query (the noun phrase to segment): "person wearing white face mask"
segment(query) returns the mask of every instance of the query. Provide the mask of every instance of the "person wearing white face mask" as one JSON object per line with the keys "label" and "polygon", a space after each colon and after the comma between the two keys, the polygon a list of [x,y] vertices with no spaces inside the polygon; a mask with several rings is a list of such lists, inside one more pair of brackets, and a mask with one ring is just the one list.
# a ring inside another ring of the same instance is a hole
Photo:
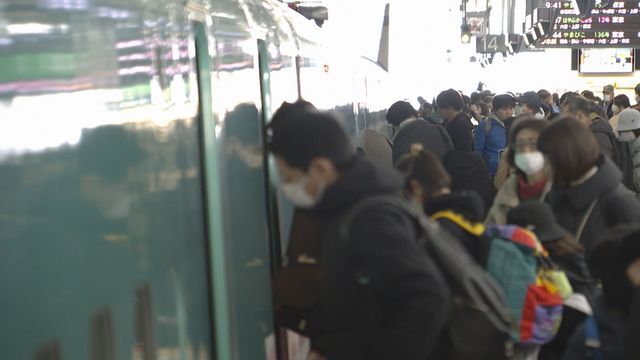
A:
{"label": "person wearing white face mask", "polygon": [[631,107],[630,100],[626,95],[622,94],[623,95],[618,95],[614,98],[612,107],[613,117],[610,118],[609,123],[617,135],[617,126],[620,113],[624,110]]}
{"label": "person wearing white face mask", "polygon": [[635,191],[640,190],[640,112],[634,109],[629,108],[622,111],[619,116],[619,120],[617,126],[617,130],[619,134],[619,139],[629,145],[633,164],[633,182],[635,186]]}
{"label": "person wearing white face mask", "polygon": [[517,117],[523,115],[529,115],[535,118],[540,120],[545,119],[545,115],[544,110],[542,106],[542,101],[539,95],[535,92],[531,91],[526,92],[516,99],[518,103],[513,114]]}
{"label": "person wearing white face mask", "polygon": [[640,111],[640,83],[636,85],[634,89],[635,95],[635,100],[636,104],[631,107],[639,111]]}
{"label": "person wearing white face mask", "polygon": [[[320,224],[320,265],[323,273],[320,306],[325,332],[319,339],[311,339],[312,348],[317,341],[324,345],[314,349],[318,358],[363,360],[368,359],[377,360],[397,358],[415,360],[432,359],[446,322],[451,300],[447,283],[434,261],[418,243],[418,233],[412,218],[401,206],[386,203],[374,204],[360,209],[356,216],[349,218],[352,209],[367,199],[378,196],[397,197],[400,202],[404,179],[396,172],[356,155],[350,140],[334,115],[317,111],[309,103],[284,104],[275,114],[267,130],[270,134],[268,149],[274,155],[281,181],[280,188],[286,198],[299,208],[308,208],[313,219]],[[343,224],[349,224],[348,229],[343,230]]]}
{"label": "person wearing white face mask", "polygon": [[615,89],[613,85],[607,85],[603,87],[603,109],[607,119],[609,119],[614,115],[612,107],[613,107],[613,101],[615,97]]}
{"label": "person wearing white face mask", "polygon": [[551,187],[551,183],[547,179],[544,172],[545,158],[538,150],[537,143],[539,134],[548,126],[548,122],[530,118],[526,118],[517,121],[511,131],[507,159],[508,164],[515,169],[500,189],[485,221],[486,224],[506,224],[507,214],[512,208],[516,207],[522,202],[528,200],[535,200],[542,201]]}

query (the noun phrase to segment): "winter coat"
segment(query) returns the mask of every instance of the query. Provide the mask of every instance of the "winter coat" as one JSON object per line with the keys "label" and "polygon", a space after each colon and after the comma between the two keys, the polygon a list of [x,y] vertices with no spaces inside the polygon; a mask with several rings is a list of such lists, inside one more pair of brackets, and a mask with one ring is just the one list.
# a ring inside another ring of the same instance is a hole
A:
{"label": "winter coat", "polygon": [[612,139],[614,136],[613,130],[610,124],[605,120],[599,117],[595,117],[589,125],[589,129],[593,132],[600,147],[601,153],[608,156],[611,159],[613,159],[614,153]]}
{"label": "winter coat", "polygon": [[487,167],[478,154],[473,152],[453,150],[444,159],[443,164],[450,176],[452,181],[451,190],[455,192],[464,191],[474,191],[479,195],[483,202],[485,211],[492,205],[495,194],[495,189]]}
{"label": "winter coat", "polygon": [[635,197],[625,186],[621,184],[622,174],[612,160],[605,156],[601,156],[598,163],[598,169],[594,176],[579,185],[568,187],[554,186],[546,197],[546,202],[552,207],[558,223],[568,231],[575,235],[582,220],[591,204],[598,199],[589,217],[581,237],[580,242],[585,248],[588,255],[593,247],[599,242],[602,235],[612,228],[618,225],[632,223],[640,221],[640,202]]}
{"label": "winter coat", "polygon": [[371,129],[364,129],[360,141],[363,154],[369,159],[374,162],[392,169],[393,168],[392,151],[392,145],[388,138],[381,132]]}
{"label": "winter coat", "polygon": [[634,295],[631,305],[628,321],[627,331],[625,337],[625,349],[624,351],[625,355],[624,360],[635,360],[640,359],[640,344],[637,340],[637,337],[640,332],[640,288],[635,288]]}
{"label": "winter coat", "polygon": [[[424,209],[428,216],[432,216],[444,211],[449,211],[460,216],[471,224],[482,223],[485,215],[485,211],[484,204],[478,194],[472,191],[467,192],[463,191],[444,195],[428,199]],[[456,239],[460,242],[474,259],[484,268],[486,265],[490,243],[485,239],[471,233],[460,226],[455,222],[446,218],[440,218],[435,220]]]}
{"label": "winter coat", "polygon": [[474,127],[468,115],[463,112],[461,112],[450,121],[445,124],[445,127],[453,143],[454,149],[460,151],[474,151],[474,146],[473,131]]}
{"label": "winter coat", "polygon": [[[594,311],[594,315],[598,328],[601,345],[602,360],[622,360],[623,348],[623,341],[625,326],[625,320],[623,316],[614,313],[603,305],[600,299],[595,302]],[[585,325],[583,324],[577,328],[570,340],[562,360],[587,360],[592,359],[592,350],[585,346]]]}
{"label": "winter coat", "polygon": [[322,259],[326,280],[322,301],[327,326],[326,355],[331,360],[398,359],[424,360],[429,358],[437,344],[440,333],[448,316],[450,296],[446,282],[433,261],[417,243],[417,229],[410,216],[397,207],[385,204],[370,207],[361,211],[350,225],[348,242],[339,237],[342,221],[351,208],[365,198],[378,195],[399,193],[404,183],[402,177],[394,172],[378,166],[363,158],[356,158],[353,164],[344,172],[336,183],[327,188],[322,198],[313,210],[315,216],[322,222]]}
{"label": "winter coat", "polygon": [[[488,224],[493,224],[504,225],[507,221],[507,213],[512,209],[516,207],[520,204],[520,197],[518,193],[518,187],[519,173],[514,173],[509,176],[498,192],[492,206],[489,211],[485,223]],[[548,182],[540,200],[542,200],[551,189],[551,182]]]}
{"label": "winter coat", "polygon": [[[634,142],[630,144],[632,156],[633,166],[633,179],[636,189],[640,189],[640,138],[637,138]],[[637,195],[640,196],[640,193]]]}
{"label": "winter coat", "polygon": [[506,129],[504,123],[497,118],[495,114],[492,113],[487,119],[488,120],[481,121],[474,134],[475,150],[484,160],[488,167],[490,174],[492,177],[496,174],[500,160],[500,152],[506,147],[507,137]]}
{"label": "winter coat", "polygon": [[433,125],[422,119],[417,119],[413,118],[402,122],[397,131],[393,139],[393,161],[395,165],[402,155],[409,153],[413,144],[418,143],[422,144],[425,150],[431,150],[439,159],[443,159],[446,154],[453,150],[453,144],[446,130],[442,127],[437,125]]}

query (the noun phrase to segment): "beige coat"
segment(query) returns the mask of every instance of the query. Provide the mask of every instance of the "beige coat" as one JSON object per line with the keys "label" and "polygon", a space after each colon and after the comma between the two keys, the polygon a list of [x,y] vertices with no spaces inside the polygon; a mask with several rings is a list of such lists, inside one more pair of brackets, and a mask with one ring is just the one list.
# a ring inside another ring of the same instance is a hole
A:
{"label": "beige coat", "polygon": [[[507,221],[507,214],[512,208],[517,207],[520,203],[518,192],[518,174],[512,173],[507,179],[496,195],[493,205],[490,210],[485,221],[486,224],[495,224],[504,225]],[[540,202],[544,199],[546,195],[551,189],[552,182],[548,181],[542,195]]]}

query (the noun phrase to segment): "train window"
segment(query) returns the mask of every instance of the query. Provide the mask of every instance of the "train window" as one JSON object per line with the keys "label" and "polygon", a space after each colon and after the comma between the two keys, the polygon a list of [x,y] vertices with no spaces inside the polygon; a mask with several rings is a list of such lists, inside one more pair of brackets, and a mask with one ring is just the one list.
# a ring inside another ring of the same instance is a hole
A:
{"label": "train window", "polygon": [[151,360],[156,359],[156,351],[153,328],[153,315],[151,305],[151,298],[149,286],[145,285],[137,290],[135,295],[134,314],[134,324],[136,344],[135,345],[137,350],[142,352],[141,360]]}
{"label": "train window", "polygon": [[100,310],[93,316],[91,324],[91,346],[90,350],[91,360],[112,360],[115,358],[114,351],[114,344],[113,329],[110,310],[105,308]]}
{"label": "train window", "polygon": [[37,348],[34,356],[34,360],[62,360],[62,351],[60,346],[57,340],[51,340]]}

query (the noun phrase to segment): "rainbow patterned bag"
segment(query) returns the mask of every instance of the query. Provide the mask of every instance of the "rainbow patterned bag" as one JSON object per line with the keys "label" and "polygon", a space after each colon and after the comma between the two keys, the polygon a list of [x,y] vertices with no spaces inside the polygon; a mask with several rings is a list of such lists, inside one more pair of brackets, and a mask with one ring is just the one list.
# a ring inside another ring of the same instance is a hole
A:
{"label": "rainbow patterned bag", "polygon": [[512,331],[512,338],[516,343],[531,345],[542,345],[553,339],[559,328],[562,317],[563,295],[571,292],[566,289],[566,284],[558,284],[559,279],[566,279],[566,275],[562,272],[554,269],[548,255],[536,237],[531,231],[517,226],[507,225],[492,225],[487,227],[485,235],[491,242],[487,264],[487,271],[504,290],[513,318],[514,327]]}

